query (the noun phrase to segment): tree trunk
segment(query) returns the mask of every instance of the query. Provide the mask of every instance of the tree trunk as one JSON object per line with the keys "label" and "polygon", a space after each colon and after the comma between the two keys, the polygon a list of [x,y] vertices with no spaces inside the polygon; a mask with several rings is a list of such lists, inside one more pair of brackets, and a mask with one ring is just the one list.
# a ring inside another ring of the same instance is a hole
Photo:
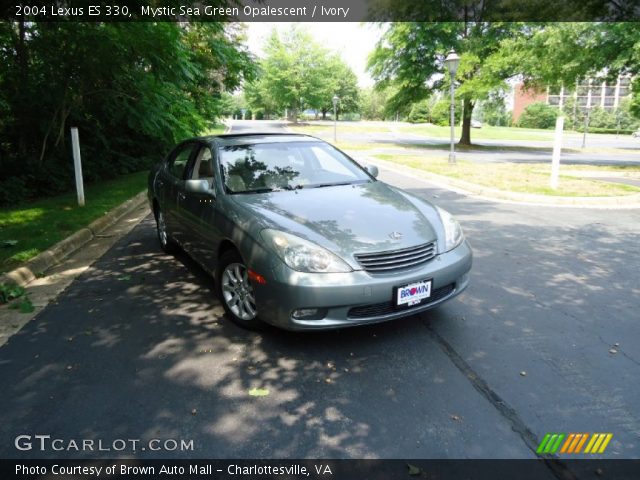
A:
{"label": "tree trunk", "polygon": [[16,47],[18,66],[19,90],[16,92],[18,108],[17,122],[18,130],[18,150],[20,157],[24,159],[26,155],[26,133],[28,128],[26,120],[25,102],[22,100],[23,94],[22,88],[26,88],[27,82],[27,65],[26,38],[25,21],[21,18],[18,24],[18,43]]}
{"label": "tree trunk", "polygon": [[42,143],[41,150],[38,162],[38,167],[42,167],[43,162],[46,150],[47,142],[50,134],[53,128],[55,122],[58,115],[59,109],[56,109],[51,120],[49,124]]}
{"label": "tree trunk", "polygon": [[326,120],[327,109],[326,111],[326,109],[322,109],[322,120]]}
{"label": "tree trunk", "polygon": [[462,129],[462,133],[458,144],[465,145],[471,145],[470,130],[471,132],[471,120],[474,104],[471,100],[464,98],[462,118],[463,118]]}

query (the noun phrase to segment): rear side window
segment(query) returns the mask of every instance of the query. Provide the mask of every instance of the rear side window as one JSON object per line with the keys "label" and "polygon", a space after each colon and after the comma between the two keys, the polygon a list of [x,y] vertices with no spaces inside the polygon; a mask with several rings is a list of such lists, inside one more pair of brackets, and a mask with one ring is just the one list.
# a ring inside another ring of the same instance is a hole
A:
{"label": "rear side window", "polygon": [[168,171],[175,177],[179,179],[183,179],[186,167],[194,147],[193,144],[188,144],[181,147],[173,156],[169,163],[168,167]]}

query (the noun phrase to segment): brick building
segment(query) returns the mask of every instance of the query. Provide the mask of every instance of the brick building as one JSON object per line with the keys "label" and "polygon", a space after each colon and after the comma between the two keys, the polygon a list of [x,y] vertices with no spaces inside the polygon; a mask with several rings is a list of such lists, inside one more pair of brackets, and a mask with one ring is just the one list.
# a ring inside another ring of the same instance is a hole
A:
{"label": "brick building", "polygon": [[516,84],[514,88],[514,94],[512,119],[515,123],[527,106],[535,102],[544,102],[550,105],[562,108],[569,99],[574,99],[578,108],[593,107],[597,106],[607,110],[616,110],[623,99],[630,97],[631,93],[631,76],[621,76],[613,81],[588,80],[578,83],[570,88],[563,86],[548,87],[542,91],[538,91],[525,89],[523,83]]}

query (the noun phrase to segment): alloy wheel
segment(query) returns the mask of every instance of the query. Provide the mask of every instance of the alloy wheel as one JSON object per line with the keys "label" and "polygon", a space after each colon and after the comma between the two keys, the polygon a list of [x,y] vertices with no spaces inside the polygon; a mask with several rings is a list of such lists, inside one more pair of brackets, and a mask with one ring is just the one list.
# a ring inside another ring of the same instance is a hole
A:
{"label": "alloy wheel", "polygon": [[253,289],[249,282],[247,269],[242,263],[230,263],[223,271],[221,282],[223,300],[234,315],[244,321],[249,321],[255,319],[257,314]]}

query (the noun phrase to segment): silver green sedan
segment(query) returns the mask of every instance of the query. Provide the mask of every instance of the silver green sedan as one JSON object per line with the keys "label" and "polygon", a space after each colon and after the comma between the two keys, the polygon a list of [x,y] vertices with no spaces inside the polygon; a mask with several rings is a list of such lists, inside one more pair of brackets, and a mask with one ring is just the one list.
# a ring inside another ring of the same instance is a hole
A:
{"label": "silver green sedan", "polygon": [[179,246],[215,277],[216,289],[228,318],[243,327],[256,329],[266,323],[290,330],[318,330],[368,324],[406,317],[439,305],[457,295],[468,286],[472,252],[457,221],[446,211],[408,193],[377,180],[377,167],[363,167],[330,144],[310,136],[289,134],[231,134],[190,139],[180,144],[150,173],[148,195],[156,221],[160,245],[167,253]]}

